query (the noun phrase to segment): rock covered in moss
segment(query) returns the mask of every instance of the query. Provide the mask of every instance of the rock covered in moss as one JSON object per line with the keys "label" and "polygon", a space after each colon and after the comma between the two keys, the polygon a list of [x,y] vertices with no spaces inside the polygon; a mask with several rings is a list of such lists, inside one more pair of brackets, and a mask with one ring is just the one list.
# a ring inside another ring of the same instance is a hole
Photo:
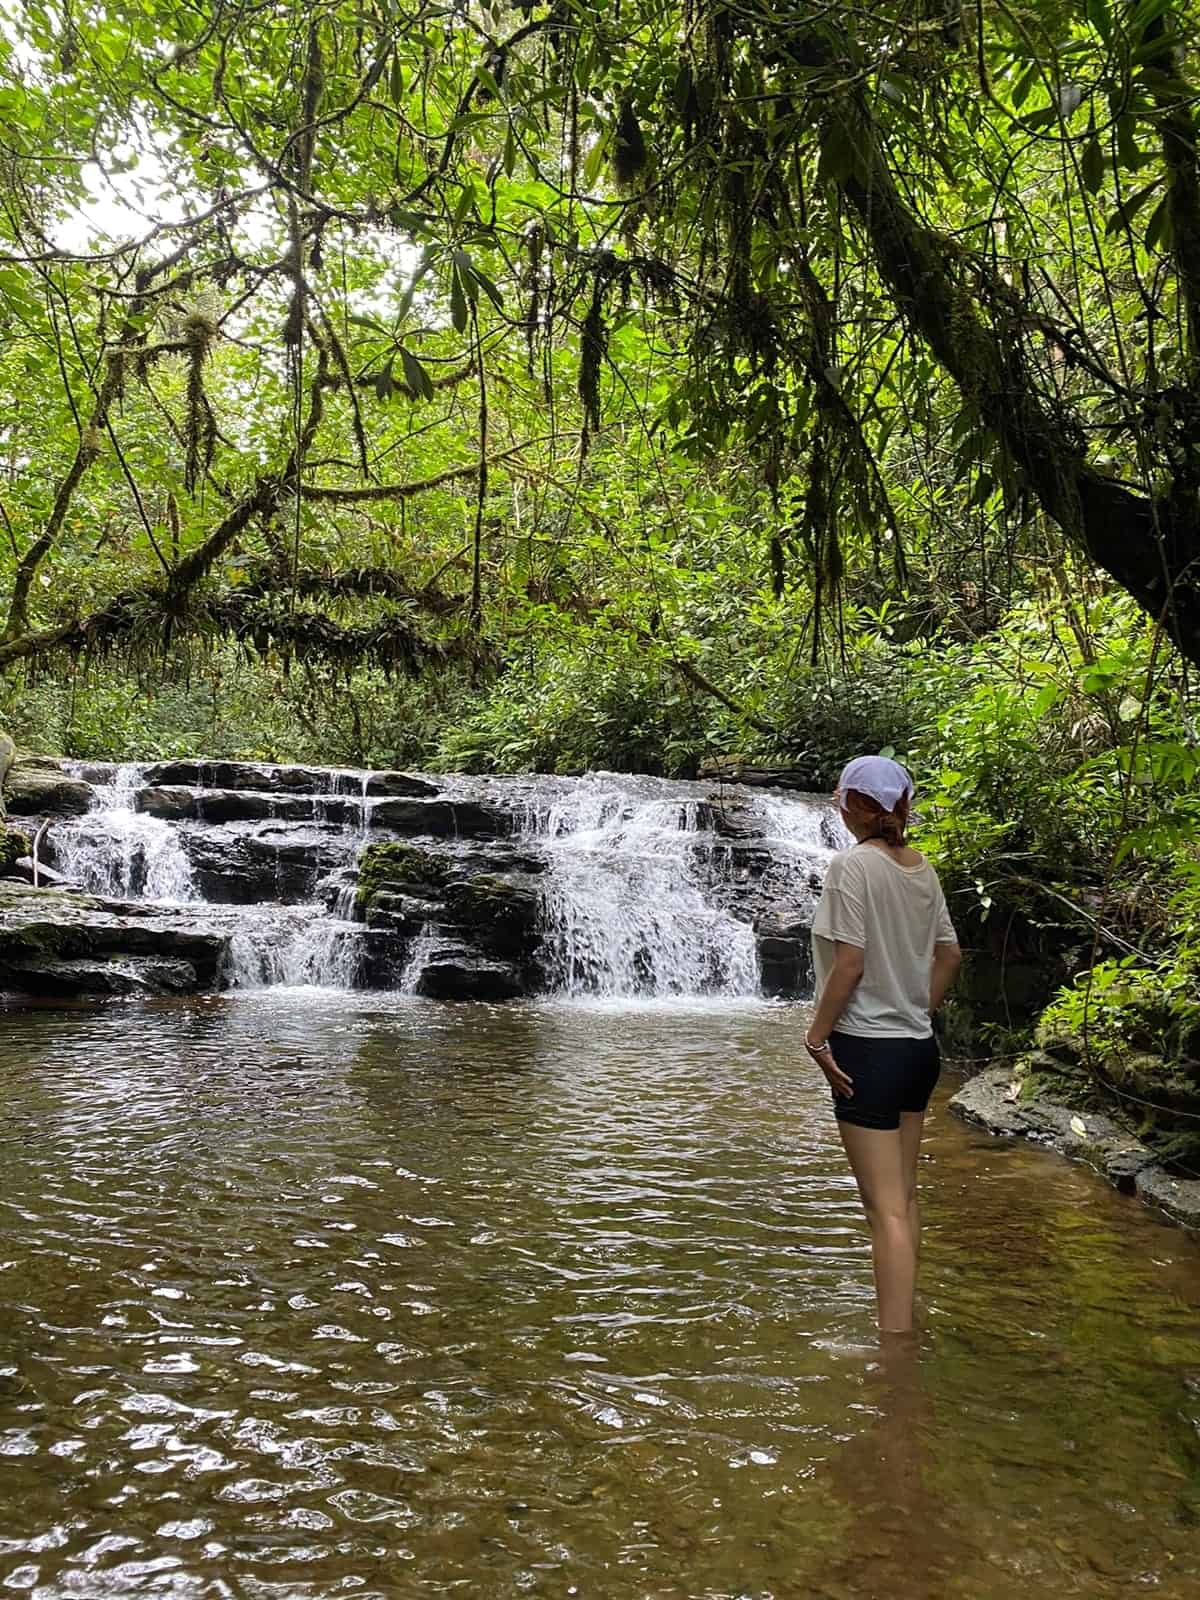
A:
{"label": "rock covered in moss", "polygon": [[369,844],[360,856],[358,870],[357,910],[360,917],[367,918],[377,894],[382,893],[426,900],[439,898],[448,880],[449,864],[443,855],[418,845],[399,842]]}
{"label": "rock covered in moss", "polygon": [[9,872],[21,858],[29,856],[31,848],[28,836],[16,829],[0,824],[0,874]]}
{"label": "rock covered in moss", "polygon": [[13,740],[6,734],[0,732],[0,817],[4,817],[5,809],[3,794],[8,772],[13,764],[16,754],[16,748]]}
{"label": "rock covered in moss", "polygon": [[530,956],[538,937],[540,898],[536,888],[525,874],[493,872],[476,874],[447,886],[443,900],[449,919],[469,932],[474,942],[491,955],[521,960]]}
{"label": "rock covered in moss", "polygon": [[4,792],[8,811],[12,814],[30,816],[53,815],[83,815],[91,809],[94,793],[91,785],[64,772],[60,764],[51,758],[45,757],[18,755],[4,779]]}

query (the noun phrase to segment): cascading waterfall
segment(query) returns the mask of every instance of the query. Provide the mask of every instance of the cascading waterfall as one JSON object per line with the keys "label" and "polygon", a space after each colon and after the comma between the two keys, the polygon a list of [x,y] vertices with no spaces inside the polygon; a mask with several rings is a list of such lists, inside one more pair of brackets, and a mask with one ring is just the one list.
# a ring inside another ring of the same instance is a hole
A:
{"label": "cascading waterfall", "polygon": [[139,899],[180,905],[197,900],[190,863],[181,843],[178,830],[168,822],[136,809],[136,797],[145,769],[135,763],[116,767],[111,784],[97,788],[92,810],[83,817],[55,826],[54,849],[60,872],[91,892],[119,899]]}
{"label": "cascading waterfall", "polygon": [[625,781],[596,776],[582,780],[532,823],[531,832],[544,849],[550,863],[541,897],[554,986],[570,994],[610,996],[695,995],[751,996],[758,993],[759,975],[753,929],[714,902],[709,891],[715,871],[712,834],[702,829],[703,800],[638,796]]}
{"label": "cascading waterfall", "polygon": [[[829,854],[844,843],[831,808],[808,797],[607,773],[576,779],[428,779],[344,770],[272,767],[249,762],[181,762],[73,767],[94,789],[90,812],[51,825],[52,861],[69,880],[106,899],[153,902],[156,916],[187,907],[186,925],[224,943],[218,979],[226,987],[373,985],[420,993],[509,997],[544,989],[571,996],[744,998],[802,992],[811,910]],[[357,918],[358,856],[371,837],[387,840],[398,835],[433,865],[431,878],[381,897],[366,926]],[[457,892],[478,878],[482,898]]]}
{"label": "cascading waterfall", "polygon": [[[121,764],[113,770],[111,783],[96,785],[94,807],[84,816],[54,825],[55,859],[62,874],[91,893],[122,900],[145,900],[163,907],[208,905],[197,888],[179,825],[138,809],[137,799],[148,769],[142,764]],[[230,989],[280,985],[350,988],[358,973],[357,926],[350,922],[355,891],[352,883],[339,891],[332,916],[313,905],[291,906],[269,903],[238,907],[222,971],[223,981]],[[369,815],[366,788],[369,774],[331,773],[329,795],[350,781],[361,796],[359,827],[346,831],[347,868],[353,863],[365,834]]]}
{"label": "cascading waterfall", "polygon": [[231,934],[222,974],[226,986],[235,989],[293,986],[351,989],[358,975],[357,926],[344,920],[314,914],[311,906],[273,909],[268,916],[254,915],[263,908],[244,908],[249,912]]}
{"label": "cascading waterfall", "polygon": [[425,968],[433,958],[439,946],[440,942],[431,924],[427,922],[414,940],[397,985],[398,993],[414,996],[419,993],[420,980]]}

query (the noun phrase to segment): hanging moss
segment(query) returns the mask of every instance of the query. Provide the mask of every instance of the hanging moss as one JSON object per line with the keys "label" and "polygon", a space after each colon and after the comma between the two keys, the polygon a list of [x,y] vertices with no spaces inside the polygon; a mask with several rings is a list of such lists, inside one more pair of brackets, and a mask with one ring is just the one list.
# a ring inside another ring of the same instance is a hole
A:
{"label": "hanging moss", "polygon": [[631,99],[627,96],[621,103],[614,136],[612,160],[614,175],[619,186],[623,188],[632,187],[647,165],[647,146]]}
{"label": "hanging moss", "polygon": [[218,332],[217,324],[210,318],[198,312],[190,315],[184,323],[184,334],[187,350],[188,370],[184,427],[185,456],[184,481],[186,491],[191,494],[211,465],[215,449],[217,430],[216,419],[204,388],[204,365]]}

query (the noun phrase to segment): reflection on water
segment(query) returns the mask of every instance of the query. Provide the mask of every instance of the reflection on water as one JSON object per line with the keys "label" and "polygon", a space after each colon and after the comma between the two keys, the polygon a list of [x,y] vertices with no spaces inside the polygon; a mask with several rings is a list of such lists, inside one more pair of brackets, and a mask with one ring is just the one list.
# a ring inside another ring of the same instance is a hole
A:
{"label": "reflection on water", "polygon": [[1114,1596],[1139,1588],[1182,1600],[1200,1585],[1200,1248],[1080,1170],[1028,1149],[1002,1150],[935,1110],[925,1157],[924,1329],[916,1345],[877,1349],[866,1239],[818,1074],[802,1059],[799,1012],[765,1005],[445,1007],[381,996],[274,991],[245,998],[88,1012],[0,1011],[0,1587],[37,1596],[595,1596],[607,1600],[828,1596],[835,1600]]}

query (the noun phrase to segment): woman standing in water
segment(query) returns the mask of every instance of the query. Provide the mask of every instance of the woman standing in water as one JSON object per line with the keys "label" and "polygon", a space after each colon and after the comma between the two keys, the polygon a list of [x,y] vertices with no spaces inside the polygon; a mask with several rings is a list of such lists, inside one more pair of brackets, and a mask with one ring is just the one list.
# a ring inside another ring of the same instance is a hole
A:
{"label": "woman standing in water", "polygon": [[919,1233],[916,1170],[924,1114],[939,1074],[940,1059],[930,1020],[957,975],[962,957],[937,875],[922,855],[904,843],[913,783],[904,767],[882,756],[861,756],[844,767],[836,793],[843,821],[857,842],[831,860],[812,928],[818,1001],[804,1044],[831,1084],[839,1129],[870,1225],[880,1329],[886,1333],[911,1331]]}

